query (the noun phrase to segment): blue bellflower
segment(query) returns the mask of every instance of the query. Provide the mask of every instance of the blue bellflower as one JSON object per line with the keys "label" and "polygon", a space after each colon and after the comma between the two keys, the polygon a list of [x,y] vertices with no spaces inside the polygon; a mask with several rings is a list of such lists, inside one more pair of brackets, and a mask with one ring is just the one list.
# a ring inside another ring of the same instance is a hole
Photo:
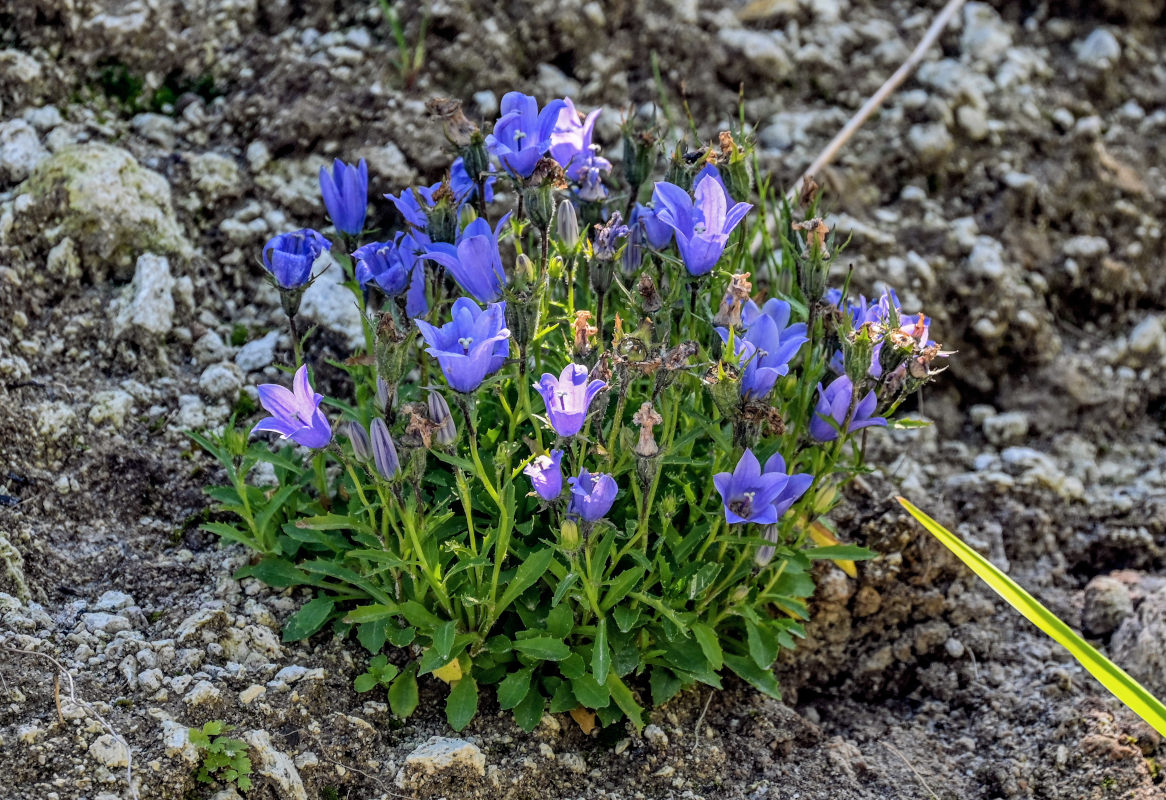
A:
{"label": "blue bellflower", "polygon": [[637,203],[634,208],[628,225],[634,226],[638,225],[642,230],[649,246],[656,250],[662,250],[671,243],[673,236],[673,229],[670,225],[659,218],[656,209]]}
{"label": "blue bellflower", "polygon": [[570,179],[582,184],[584,171],[590,169],[602,172],[609,172],[612,167],[611,162],[598,155],[598,146],[593,143],[594,126],[603,109],[595,109],[580,122],[580,115],[569,97],[562,101],[562,105],[550,138],[550,156],[561,165]]}
{"label": "blue bellflower", "polygon": [[568,480],[571,487],[571,496],[568,506],[568,514],[580,517],[585,521],[593,523],[605,516],[611,508],[618,493],[618,486],[612,475],[600,473],[592,474],[584,468],[577,477],[573,477]]}
{"label": "blue bellflower", "polygon": [[[450,170],[450,185],[459,206],[464,203],[475,199],[478,187],[474,177],[469,175],[464,163],[464,158],[458,157],[452,164]],[[494,186],[497,180],[494,166],[490,164],[489,173],[483,182],[484,194],[483,200],[487,204],[492,203],[494,198]]]}
{"label": "blue bellflower", "polygon": [[499,161],[504,169],[522,178],[530,177],[537,163],[551,145],[551,137],[565,103],[561,100],[554,100],[540,111],[535,97],[516,92],[508,92],[501,101],[501,116],[496,123],[492,134],[486,137],[486,147]]}
{"label": "blue bellflower", "polygon": [[370,423],[371,443],[374,465],[377,471],[385,480],[392,480],[400,470],[400,460],[393,440],[386,424],[382,418],[376,417]]}
{"label": "blue bellflower", "polygon": [[[428,186],[410,187],[403,190],[397,195],[387,194],[383,196],[392,202],[407,224],[420,231],[426,230],[428,223],[426,208],[432,209],[436,204],[435,195],[443,184],[439,182]],[[422,200],[427,205],[424,209],[421,204]]]}
{"label": "blue bellflower", "polygon": [[731,524],[752,523],[764,524],[777,522],[780,516],[776,503],[786,489],[790,476],[785,475],[784,470],[763,472],[759,461],[750,449],[746,449],[732,473],[725,472],[714,474],[714,484],[722,499],[726,521]]}
{"label": "blue bellflower", "polygon": [[747,203],[732,204],[732,199],[717,174],[705,171],[698,175],[693,197],[679,187],[667,182],[656,182],[653,196],[653,203],[658,217],[673,229],[681,256],[691,276],[705,275],[713,269],[725,249],[730,234],[753,206]]}
{"label": "blue bellflower", "polygon": [[774,453],[766,462],[762,471],[766,474],[776,474],[787,478],[784,486],[773,501],[774,510],[779,519],[803,496],[813,483],[814,478],[813,474],[803,473],[787,475],[785,462],[780,453]]}
{"label": "blue bellflower", "polygon": [[368,171],[365,160],[361,159],[358,166],[350,165],[336,158],[331,175],[324,166],[320,168],[319,177],[321,191],[327,211],[337,231],[353,236],[359,235],[363,229],[367,211]]}
{"label": "blue bellflower", "polygon": [[562,436],[573,436],[581,430],[589,407],[594,398],[606,385],[605,381],[597,380],[588,382],[588,371],[586,367],[574,363],[566,365],[557,378],[549,373],[544,373],[534,387],[538,390],[544,401],[549,421],[556,432]]}
{"label": "blue bellflower", "polygon": [[[761,313],[754,319],[743,335],[734,335],[733,339],[735,354],[739,363],[745,365],[741,385],[741,395],[750,400],[763,400],[772,390],[778,378],[789,373],[789,362],[808,339],[805,335],[805,324],[799,324],[780,329],[774,317]],[[717,327],[716,331],[724,343],[728,344],[730,333],[729,328]],[[788,320],[788,305],[785,312],[785,319]]]}
{"label": "blue bellflower", "polygon": [[469,393],[478,388],[486,377],[500,369],[509,353],[509,331],[505,326],[505,303],[492,303],[484,310],[469,298],[459,298],[452,307],[452,321],[438,328],[421,319],[414,320],[427,344],[427,352],[436,358],[450,387],[460,392]]}
{"label": "blue bellflower", "polygon": [[319,407],[323,395],[314,392],[309,382],[306,365],[301,365],[293,377],[293,387],[291,391],[279,384],[262,384],[257,387],[262,407],[272,415],[262,420],[254,426],[251,433],[266,431],[279,433],[281,438],[290,439],[306,447],[317,449],[325,447],[330,443],[332,436],[330,424]]}
{"label": "blue bellflower", "polygon": [[536,457],[522,471],[531,479],[532,487],[539,497],[547,501],[555,500],[561,494],[563,486],[561,463],[564,451],[560,449],[555,449],[547,453]]}
{"label": "blue bellflower", "polygon": [[[853,385],[850,378],[843,374],[824,388],[820,382],[818,386],[819,398],[808,429],[812,437],[821,442],[830,442],[837,439],[839,431],[845,424],[853,394]],[[844,429],[847,433],[870,426],[884,426],[888,423],[885,418],[872,416],[876,408],[877,399],[873,390],[857,403],[849,425]]]}
{"label": "blue bellflower", "polygon": [[352,255],[356,261],[355,276],[362,289],[366,289],[369,283],[373,283],[389,296],[395,296],[408,289],[406,300],[406,312],[410,317],[424,315],[428,310],[425,289],[425,262],[418,257],[424,245],[418,243],[415,233],[398,232],[391,243],[373,242],[358,248]]}
{"label": "blue bellflower", "polygon": [[462,289],[481,302],[494,302],[501,298],[503,288],[507,282],[499,250],[498,236],[509,220],[510,213],[506,213],[492,231],[485,218],[477,218],[464,228],[458,236],[456,244],[440,242],[430,244],[421,257],[437,262],[447,269]]}
{"label": "blue bellflower", "polygon": [[317,231],[310,229],[302,229],[294,232],[279,234],[268,240],[263,249],[262,254],[264,267],[274,278],[279,287],[285,289],[296,289],[305,285],[310,277],[313,264],[326,251],[330,250],[332,244]]}

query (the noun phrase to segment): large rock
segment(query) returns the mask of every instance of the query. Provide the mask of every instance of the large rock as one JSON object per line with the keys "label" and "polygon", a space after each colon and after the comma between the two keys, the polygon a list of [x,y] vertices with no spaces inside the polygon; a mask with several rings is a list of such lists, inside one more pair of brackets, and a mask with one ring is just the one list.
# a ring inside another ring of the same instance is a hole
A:
{"label": "large rock", "polygon": [[308,800],[308,795],[297,769],[291,758],[274,746],[270,734],[265,730],[249,730],[243,734],[243,739],[250,745],[256,772],[270,780],[276,789],[279,797],[288,800]]}
{"label": "large rock", "polygon": [[439,778],[457,781],[482,777],[485,773],[485,756],[477,745],[462,739],[433,736],[406,757],[404,767],[396,774],[395,782],[398,787],[407,788],[430,784]]}
{"label": "large rock", "polygon": [[[81,262],[81,272],[97,282],[110,276],[123,281],[131,279],[135,261],[144,251],[188,258],[192,251],[174,214],[169,184],[163,176],[141,166],[128,151],[104,144],[86,144],[69,147],[40,162],[20,188],[14,204],[15,216],[12,234],[14,243],[44,255],[64,239],[72,239]],[[69,276],[44,274],[45,281],[67,280]]]}
{"label": "large rock", "polygon": [[1159,697],[1166,696],[1166,587],[1147,595],[1134,614],[1125,617],[1114,634],[1111,643],[1111,652],[1116,662],[1122,665],[1153,694]]}

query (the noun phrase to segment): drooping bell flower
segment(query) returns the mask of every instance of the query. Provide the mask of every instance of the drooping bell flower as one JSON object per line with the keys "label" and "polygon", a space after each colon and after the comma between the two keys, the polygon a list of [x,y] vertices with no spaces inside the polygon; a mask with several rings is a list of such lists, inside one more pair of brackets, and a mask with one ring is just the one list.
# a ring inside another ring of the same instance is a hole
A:
{"label": "drooping bell flower", "polygon": [[779,518],[775,502],[787,485],[789,476],[776,472],[763,472],[759,461],[750,449],[746,449],[732,473],[724,472],[714,475],[714,484],[722,499],[726,522],[731,524],[752,523],[765,524],[777,522]]}
{"label": "drooping bell flower", "polygon": [[828,442],[836,440],[841,428],[847,433],[870,426],[884,426],[888,423],[885,418],[872,416],[876,408],[877,402],[875,391],[871,391],[856,404],[849,423],[846,422],[853,396],[853,383],[847,375],[841,375],[824,388],[820,382],[818,386],[819,397],[814,414],[810,421],[809,430],[812,437],[821,442]]}
{"label": "drooping bell flower", "polygon": [[568,515],[575,515],[590,523],[596,522],[607,514],[611,508],[618,493],[618,486],[612,475],[600,473],[590,473],[584,467],[578,476],[570,478],[571,496],[568,506]]}
{"label": "drooping bell flower", "polygon": [[506,213],[492,230],[484,218],[475,219],[461,231],[455,244],[437,242],[430,244],[421,256],[444,266],[460,286],[473,297],[481,302],[493,302],[499,300],[507,280],[502,264],[498,238],[503,228],[509,221],[510,213]]}
{"label": "drooping bell flower", "polygon": [[425,231],[428,224],[428,217],[426,212],[434,207],[437,201],[436,196],[443,184],[439,182],[428,186],[411,187],[404,189],[397,195],[385,194],[384,197],[392,202],[407,224],[420,231]]}
{"label": "drooping bell flower", "polygon": [[695,184],[693,197],[678,186],[665,182],[656,182],[652,200],[658,217],[673,229],[681,256],[690,275],[697,276],[706,274],[714,268],[728,243],[728,237],[753,206],[748,203],[732,203],[732,199],[718,176],[702,171]]}
{"label": "drooping bell flower", "polygon": [[516,92],[508,92],[501,101],[501,116],[496,123],[492,134],[486,137],[486,146],[506,170],[522,178],[529,178],[539,160],[547,151],[551,144],[551,136],[564,105],[563,100],[553,100],[540,111],[535,97]]}
{"label": "drooping bell flower", "polygon": [[276,235],[267,241],[262,252],[263,266],[273,277],[277,285],[282,289],[297,289],[303,287],[309,281],[313,264],[326,251],[330,250],[332,244],[322,235],[313,229],[303,229]]}
{"label": "drooping bell flower", "polygon": [[532,487],[539,497],[547,501],[555,500],[561,493],[563,485],[561,463],[564,451],[560,449],[554,449],[548,453],[537,456],[522,471],[531,479]]}
{"label": "drooping bell flower", "polygon": [[505,303],[492,303],[484,310],[469,298],[459,298],[452,307],[452,320],[439,328],[421,319],[414,320],[427,344],[427,352],[436,358],[450,387],[460,392],[469,393],[478,388],[486,377],[500,369],[508,355],[510,331],[505,326]]}
{"label": "drooping bell flower", "polygon": [[367,211],[368,173],[366,161],[362,158],[357,166],[350,165],[336,158],[330,175],[326,167],[320,167],[319,178],[321,191],[328,214],[337,230],[352,237],[362,233]]}
{"label": "drooping bell flower", "polygon": [[612,166],[610,161],[598,156],[598,146],[593,143],[594,126],[603,109],[595,109],[582,120],[571,99],[564,98],[551,135],[550,154],[563,168],[569,178],[582,184],[581,173],[587,167],[603,171],[610,171]]}
{"label": "drooping bell flower", "polygon": [[272,415],[262,420],[254,426],[251,433],[269,431],[278,433],[282,438],[291,440],[306,447],[317,449],[325,447],[330,443],[332,436],[330,424],[319,407],[324,396],[314,392],[310,384],[306,365],[301,365],[294,375],[292,391],[278,384],[262,384],[257,387],[261,406]]}
{"label": "drooping bell flower", "polygon": [[556,432],[562,436],[573,436],[581,430],[591,402],[606,385],[603,380],[588,381],[588,371],[586,367],[572,363],[565,366],[557,378],[549,373],[544,373],[534,387],[538,390],[544,401],[549,421]]}

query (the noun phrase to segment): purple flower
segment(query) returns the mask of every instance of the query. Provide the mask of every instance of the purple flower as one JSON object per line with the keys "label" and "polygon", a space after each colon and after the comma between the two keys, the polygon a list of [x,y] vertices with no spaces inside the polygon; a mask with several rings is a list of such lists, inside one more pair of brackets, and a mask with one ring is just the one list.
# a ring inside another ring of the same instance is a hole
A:
{"label": "purple flower", "polygon": [[320,169],[319,178],[321,190],[326,208],[333,223],[338,231],[354,236],[362,233],[367,211],[368,174],[366,161],[362,158],[357,167],[335,159],[331,175],[324,166]]}
{"label": "purple flower", "polygon": [[694,276],[705,275],[713,269],[727,245],[729,235],[753,206],[747,203],[729,204],[733,201],[717,174],[706,171],[698,175],[692,199],[682,188],[666,182],[656,182],[652,200],[657,216],[674,230],[678,247],[688,272]]}
{"label": "purple flower", "polygon": [[[464,163],[464,158],[458,157],[452,164],[450,170],[450,186],[459,205],[475,198],[478,187],[474,177],[469,175]],[[489,174],[484,181],[484,202],[488,204],[493,202],[494,192],[494,185],[496,181],[495,168],[491,165]]]}
{"label": "purple flower", "polygon": [[813,474],[801,473],[790,475],[786,475],[786,465],[780,453],[774,453],[766,462],[763,470],[764,474],[777,474],[786,478],[785,484],[773,502],[773,507],[778,518],[784,515],[794,503],[802,497],[812,484],[814,479]]}
{"label": "purple flower", "polygon": [[354,456],[358,461],[366,462],[373,457],[372,444],[368,432],[361,423],[355,420],[351,420],[347,423],[346,431],[352,447]]}
{"label": "purple flower", "polygon": [[294,375],[292,391],[278,384],[264,384],[257,387],[262,407],[272,415],[262,420],[253,427],[252,432],[269,431],[279,433],[282,438],[288,438],[306,447],[317,449],[327,446],[333,436],[328,421],[319,407],[323,395],[314,392],[309,382],[306,365],[301,365]]}
{"label": "purple flower", "polygon": [[[432,209],[437,203],[435,196],[442,184],[438,182],[428,186],[409,187],[401,191],[398,195],[387,194],[383,196],[392,202],[407,224],[423,232],[427,228],[428,222],[427,209]],[[425,208],[420,204],[424,200]]]}
{"label": "purple flower", "polygon": [[279,287],[286,289],[295,289],[301,287],[308,282],[313,264],[323,253],[331,248],[331,243],[317,231],[310,229],[302,229],[297,231],[277,235],[268,240],[262,251],[264,267],[274,278]]}
{"label": "purple flower", "polygon": [[732,473],[724,472],[714,475],[714,484],[722,499],[726,521],[731,524],[748,523],[775,523],[780,516],[776,504],[789,482],[789,476],[784,474],[784,470],[763,472],[759,461],[750,449],[746,449]]}
{"label": "purple flower", "polygon": [[564,169],[569,178],[580,183],[584,182],[580,176],[583,170],[588,168],[606,172],[612,169],[610,161],[598,156],[598,146],[593,144],[593,134],[596,121],[603,109],[595,109],[581,122],[579,113],[570,98],[564,99],[551,135],[550,154]]}
{"label": "purple flower", "polygon": [[398,232],[391,243],[375,242],[364,245],[351,254],[356,261],[355,276],[362,289],[366,289],[369,283],[374,283],[388,296],[398,295],[408,287],[406,310],[408,315],[417,316],[426,313],[428,309],[425,293],[425,263],[417,257],[422,248],[416,239],[415,233]]}
{"label": "purple flower", "polygon": [[508,212],[499,221],[493,231],[484,218],[477,218],[464,228],[458,236],[456,244],[440,242],[430,244],[421,257],[437,262],[448,269],[455,280],[463,289],[476,299],[483,302],[498,301],[507,282],[499,250],[498,235],[511,216]]}
{"label": "purple flower", "polygon": [[486,137],[486,145],[490,152],[498,158],[503,168],[516,175],[525,178],[531,175],[538,161],[551,145],[551,136],[561,111],[565,105],[562,100],[554,100],[539,112],[536,98],[517,92],[510,92],[503,96],[501,104],[501,116],[496,123],[492,134]]}
{"label": "purple flower", "polygon": [[505,303],[492,303],[484,310],[469,298],[459,298],[452,307],[452,321],[438,328],[421,319],[414,320],[427,344],[427,352],[437,358],[448,384],[457,391],[465,393],[474,391],[486,377],[501,368],[509,352],[509,331],[505,326]]}
{"label": "purple flower", "polygon": [[[837,439],[839,430],[845,425],[853,394],[853,385],[850,378],[845,375],[841,375],[823,389],[822,383],[818,384],[819,398],[808,429],[812,437],[821,442],[829,442]],[[886,418],[872,416],[876,408],[877,400],[873,389],[857,403],[849,424],[845,429],[847,433],[870,426],[886,426]]]}
{"label": "purple flower", "polygon": [[578,477],[573,477],[568,480],[571,487],[571,496],[568,506],[568,514],[580,517],[587,522],[596,522],[608,513],[618,493],[618,487],[612,475],[600,473],[591,474],[584,467]]}
{"label": "purple flower", "polygon": [[594,248],[594,257],[599,260],[614,260],[618,246],[618,239],[627,237],[629,233],[629,227],[623,223],[622,216],[619,211],[613,211],[608,221],[595,229]]}
{"label": "purple flower", "polygon": [[[788,363],[808,339],[805,335],[805,324],[798,324],[783,328],[779,327],[778,320],[788,321],[789,309],[786,305],[784,319],[781,315],[781,301],[771,300],[765,307],[775,312],[774,316],[764,313],[756,314],[744,334],[733,336],[735,355],[739,363],[745,365],[741,385],[741,395],[747,399],[762,400],[771,392],[778,378],[789,373]],[[730,330],[719,326],[716,330],[725,344],[729,343]],[[779,304],[771,307],[770,303]]]}
{"label": "purple flower", "polygon": [[556,432],[562,436],[573,436],[581,430],[590,404],[595,397],[606,385],[605,381],[597,380],[588,382],[588,371],[586,367],[572,363],[564,367],[558,378],[549,373],[544,373],[534,386],[540,393],[544,401],[549,421]]}
{"label": "purple flower", "polygon": [[543,500],[550,501],[555,499],[562,493],[562,482],[561,461],[564,451],[560,449],[555,449],[546,454],[538,456],[522,470],[531,480],[533,489]]}
{"label": "purple flower", "polygon": [[383,419],[376,417],[370,423],[371,441],[374,465],[378,473],[386,480],[391,480],[400,470],[400,460],[394,443],[387,426]]}
{"label": "purple flower", "polygon": [[661,250],[671,243],[673,235],[673,228],[667,223],[659,219],[657,211],[651,207],[637,203],[634,208],[628,224],[633,226],[637,224],[641,227],[648,243],[654,250]]}

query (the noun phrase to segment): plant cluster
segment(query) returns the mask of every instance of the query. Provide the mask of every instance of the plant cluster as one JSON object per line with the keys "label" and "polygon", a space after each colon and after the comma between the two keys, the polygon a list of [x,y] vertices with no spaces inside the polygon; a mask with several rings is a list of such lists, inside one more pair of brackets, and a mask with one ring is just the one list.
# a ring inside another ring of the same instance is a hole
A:
{"label": "plant cluster", "polygon": [[[396,232],[366,231],[368,168],[338,161],[319,178],[334,237],[307,228],[274,237],[263,249],[263,263],[283,300],[296,350],[291,385],[259,385],[258,398],[268,415],[249,430],[278,434],[275,450],[240,427],[194,438],[221,461],[230,482],[208,493],[235,520],[205,527],[255,550],[258,557],[239,572],[280,588],[309,587],[315,595],[284,626],[285,640],[302,639],[328,625],[378,654],[355,688],[386,687],[394,712],[405,717],[417,706],[419,676],[434,676],[448,683],[447,718],[460,731],[478,711],[480,686],[494,686],[498,703],[529,731],[548,710],[643,725],[642,711],[697,683],[720,688],[726,669],[771,696],[780,692],[771,667],[803,635],[815,559],[833,559],[849,571],[871,552],[838,542],[827,519],[843,482],[862,469],[863,438],[935,374],[942,353],[923,314],[905,315],[891,289],[872,301],[827,284],[840,250],[810,195],[798,214],[756,182],[751,143],[741,131],[690,152],[641,119],[623,122],[623,162],[618,170],[593,141],[599,109],[582,116],[569,98],[548,104],[513,91],[488,136],[450,100],[430,103],[458,157],[442,181],[388,195],[403,220]],[[366,348],[340,364],[314,362],[296,323],[299,300],[314,271],[339,261],[366,322]],[[327,399],[313,389],[312,371],[348,375],[352,393]],[[271,463],[279,485],[267,490],[247,481],[259,462]]]}
{"label": "plant cluster", "polygon": [[206,783],[218,782],[235,786],[242,791],[248,791],[252,785],[251,779],[252,765],[250,759],[247,755],[248,747],[246,742],[223,735],[233,730],[233,726],[218,720],[206,722],[201,728],[190,728],[188,732],[189,739],[199,752],[200,763],[196,778],[199,782]]}

